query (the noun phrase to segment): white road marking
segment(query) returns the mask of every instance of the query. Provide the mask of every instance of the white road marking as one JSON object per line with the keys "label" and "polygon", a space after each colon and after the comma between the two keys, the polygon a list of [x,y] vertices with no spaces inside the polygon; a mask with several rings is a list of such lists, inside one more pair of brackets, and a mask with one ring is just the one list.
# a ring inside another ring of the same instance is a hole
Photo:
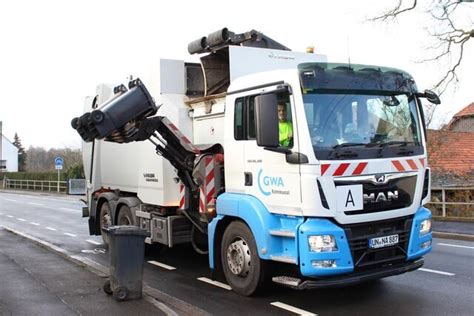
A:
{"label": "white road marking", "polygon": [[92,244],[97,245],[102,245],[102,243],[89,239],[86,240],[86,241]]}
{"label": "white road marking", "polygon": [[444,246],[452,247],[463,248],[470,249],[474,249],[474,247],[470,246],[459,245],[451,244],[441,243],[437,243],[437,245]]}
{"label": "white road marking", "polygon": [[176,268],[172,266],[167,265],[156,261],[151,260],[153,261],[148,261],[149,264],[150,262],[150,264],[158,266],[168,270],[176,270]]}
{"label": "white road marking", "polygon": [[227,290],[231,290],[231,287],[229,285],[216,281],[214,281],[205,277],[199,277],[201,278],[197,278],[197,280],[213,285]]}
{"label": "white road marking", "polygon": [[281,302],[271,302],[273,303],[269,303],[274,306],[291,312],[300,315],[311,315],[316,316],[318,315],[313,313],[297,308],[292,306]]}
{"label": "white road marking", "polygon": [[17,220],[24,222],[27,221],[25,219],[21,218],[17,218]]}
{"label": "white road marking", "polygon": [[75,209],[65,208],[60,208],[61,210],[72,211],[76,212],[79,210]]}
{"label": "white road marking", "polygon": [[53,231],[57,231],[57,229],[50,227],[44,227],[47,229]]}
{"label": "white road marking", "polygon": [[30,224],[37,226],[41,225],[40,224],[35,222],[30,222]]}
{"label": "white road marking", "polygon": [[425,272],[428,272],[442,275],[451,276],[456,276],[454,275],[456,274],[447,272],[435,270],[423,268],[422,268],[417,269]]}
{"label": "white road marking", "polygon": [[15,217],[11,215],[6,215],[7,217],[11,218]]}
{"label": "white road marking", "polygon": [[41,206],[45,206],[43,204],[31,202],[28,202],[28,204],[32,205]]}
{"label": "white road marking", "polygon": [[63,234],[71,237],[77,237],[77,235],[69,233],[65,233]]}
{"label": "white road marking", "polygon": [[17,202],[17,200],[9,199],[4,199],[7,201],[13,202]]}

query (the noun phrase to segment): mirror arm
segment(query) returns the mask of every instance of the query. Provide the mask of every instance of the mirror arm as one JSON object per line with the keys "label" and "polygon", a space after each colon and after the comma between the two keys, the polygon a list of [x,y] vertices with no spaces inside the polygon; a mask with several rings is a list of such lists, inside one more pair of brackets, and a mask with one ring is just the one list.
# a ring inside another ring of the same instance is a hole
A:
{"label": "mirror arm", "polygon": [[298,152],[294,152],[289,149],[280,147],[272,148],[268,147],[264,147],[264,150],[268,150],[274,152],[281,153],[286,155],[286,162],[292,164],[302,164],[309,163],[308,157],[304,154]]}

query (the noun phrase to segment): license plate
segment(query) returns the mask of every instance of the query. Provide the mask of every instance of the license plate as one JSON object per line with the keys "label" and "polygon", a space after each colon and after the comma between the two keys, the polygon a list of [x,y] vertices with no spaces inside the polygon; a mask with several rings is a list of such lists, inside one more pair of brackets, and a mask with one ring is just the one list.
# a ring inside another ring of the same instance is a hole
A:
{"label": "license plate", "polygon": [[369,239],[369,248],[374,249],[386,247],[395,245],[399,243],[399,236],[400,235],[396,234],[395,235],[391,235],[387,236],[373,238]]}

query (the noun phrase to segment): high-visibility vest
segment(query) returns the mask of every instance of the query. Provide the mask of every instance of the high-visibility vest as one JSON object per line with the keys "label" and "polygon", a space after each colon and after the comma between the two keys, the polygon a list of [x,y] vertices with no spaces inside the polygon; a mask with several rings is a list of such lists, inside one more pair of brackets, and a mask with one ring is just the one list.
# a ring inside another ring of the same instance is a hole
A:
{"label": "high-visibility vest", "polygon": [[293,136],[292,122],[285,121],[287,122],[279,122],[279,140],[280,146],[287,147],[291,146],[290,145],[290,141]]}

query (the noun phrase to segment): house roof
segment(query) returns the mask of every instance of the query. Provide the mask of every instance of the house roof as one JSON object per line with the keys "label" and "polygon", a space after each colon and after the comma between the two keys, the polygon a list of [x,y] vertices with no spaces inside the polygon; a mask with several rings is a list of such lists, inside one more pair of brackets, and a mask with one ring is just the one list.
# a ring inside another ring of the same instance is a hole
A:
{"label": "house roof", "polygon": [[474,137],[473,133],[465,132],[457,132],[445,130],[428,130],[428,154],[429,164],[433,173],[440,175],[446,175],[469,179],[474,173]]}
{"label": "house roof", "polygon": [[474,115],[474,102],[473,102],[467,106],[460,111],[453,116],[455,117],[461,117]]}
{"label": "house roof", "polygon": [[13,142],[10,141],[5,135],[1,134],[0,134],[2,138],[3,139],[13,145],[14,145]]}

